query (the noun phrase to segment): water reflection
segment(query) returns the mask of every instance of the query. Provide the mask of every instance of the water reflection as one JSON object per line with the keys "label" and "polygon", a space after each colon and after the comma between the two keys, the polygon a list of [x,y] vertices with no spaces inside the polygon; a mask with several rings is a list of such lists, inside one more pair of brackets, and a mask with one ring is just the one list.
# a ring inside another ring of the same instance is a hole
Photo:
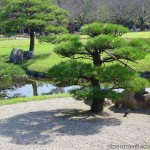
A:
{"label": "water reflection", "polygon": [[5,89],[1,90],[0,95],[0,99],[3,100],[1,99],[6,99],[20,97],[28,97],[41,95],[52,94],[65,93],[70,92],[68,91],[76,88],[79,88],[79,86],[75,86],[63,87],[63,88],[52,85],[54,84],[44,83],[39,83],[37,80],[36,82],[32,81],[23,81],[23,83],[15,83],[11,88],[7,89]]}
{"label": "water reflection", "polygon": [[[24,97],[29,97],[41,95],[53,94],[66,93],[73,89],[78,88],[80,88],[80,86],[76,86],[62,87],[64,88],[55,86],[53,84],[36,81],[26,80],[16,80],[18,81],[14,82],[14,85],[10,87],[5,89],[1,89],[0,92],[0,100],[9,99],[9,98]],[[124,89],[114,89],[114,91],[121,93]],[[144,90],[150,93],[150,88],[147,88]]]}

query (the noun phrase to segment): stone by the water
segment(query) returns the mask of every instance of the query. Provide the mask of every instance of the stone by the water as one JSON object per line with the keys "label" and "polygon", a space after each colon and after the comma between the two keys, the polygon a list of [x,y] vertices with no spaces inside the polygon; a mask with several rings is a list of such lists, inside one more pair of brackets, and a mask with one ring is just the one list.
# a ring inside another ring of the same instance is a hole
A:
{"label": "stone by the water", "polygon": [[9,62],[11,63],[18,64],[23,63],[21,62],[25,60],[32,59],[34,55],[35,54],[31,51],[24,51],[20,49],[14,48],[13,48],[11,52]]}

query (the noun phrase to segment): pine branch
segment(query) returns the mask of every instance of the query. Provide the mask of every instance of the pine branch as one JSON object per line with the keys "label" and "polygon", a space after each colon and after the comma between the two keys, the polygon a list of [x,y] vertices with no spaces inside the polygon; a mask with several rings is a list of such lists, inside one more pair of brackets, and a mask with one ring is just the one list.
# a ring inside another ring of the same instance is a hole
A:
{"label": "pine branch", "polygon": [[112,58],[116,60],[125,66],[132,70],[136,72],[137,71],[122,61],[118,59],[115,55],[112,54],[107,51],[105,51],[105,53],[112,57]]}

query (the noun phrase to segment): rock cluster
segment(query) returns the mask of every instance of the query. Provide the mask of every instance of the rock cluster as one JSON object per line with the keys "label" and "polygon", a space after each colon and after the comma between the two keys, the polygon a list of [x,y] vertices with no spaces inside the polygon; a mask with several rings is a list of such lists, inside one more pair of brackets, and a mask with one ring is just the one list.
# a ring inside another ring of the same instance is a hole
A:
{"label": "rock cluster", "polygon": [[10,63],[19,64],[23,61],[25,60],[32,59],[34,55],[32,51],[24,51],[20,49],[14,48],[13,48],[11,52],[9,61]]}

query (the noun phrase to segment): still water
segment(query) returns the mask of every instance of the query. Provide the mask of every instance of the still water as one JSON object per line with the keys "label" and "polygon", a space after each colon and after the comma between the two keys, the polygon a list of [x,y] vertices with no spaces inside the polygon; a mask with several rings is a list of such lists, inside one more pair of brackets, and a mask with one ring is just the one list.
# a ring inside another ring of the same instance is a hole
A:
{"label": "still water", "polygon": [[[44,95],[49,94],[67,93],[71,90],[74,89],[80,88],[81,87],[76,85],[74,86],[62,87],[58,87],[52,84],[46,82],[42,82],[36,81],[27,80],[18,83],[11,87],[0,91],[0,100],[8,99],[12,98],[21,97],[28,97]],[[119,93],[123,91],[123,89],[114,89],[114,91],[119,92]],[[144,89],[148,92],[150,92],[150,88],[148,88]]]}
{"label": "still water", "polygon": [[54,85],[53,84],[35,81],[28,81],[22,84],[17,84],[11,87],[12,88],[5,89],[1,91],[1,95],[0,99],[3,100],[1,99],[6,99],[18,97],[29,97],[43,95],[50,94],[67,93],[71,90],[74,89],[80,88],[80,86],[74,86],[62,87],[58,87]]}

